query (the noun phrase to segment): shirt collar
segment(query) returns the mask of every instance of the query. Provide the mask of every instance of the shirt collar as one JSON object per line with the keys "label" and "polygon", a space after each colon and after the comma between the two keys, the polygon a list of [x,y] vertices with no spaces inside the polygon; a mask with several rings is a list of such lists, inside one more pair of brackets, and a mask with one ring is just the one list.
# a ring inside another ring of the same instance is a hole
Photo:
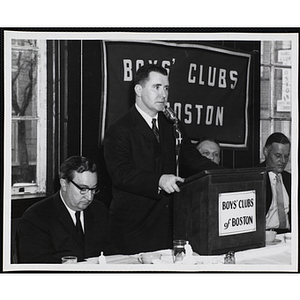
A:
{"label": "shirt collar", "polygon": [[281,173],[275,174],[272,170],[271,172],[270,170],[269,175],[271,182],[272,180],[276,180],[277,175],[282,181],[282,177]]}
{"label": "shirt collar", "polygon": [[73,210],[69,208],[65,202],[65,200],[63,198],[61,190],[60,191],[60,196],[62,200],[62,201],[67,209],[71,215],[75,215],[76,211]]}
{"label": "shirt collar", "polygon": [[[135,105],[135,106],[138,111],[144,119],[151,129],[152,127],[152,119],[154,119],[154,117],[157,121],[158,119],[158,113],[153,117],[150,116],[141,109],[137,104],[136,102]],[[158,128],[158,120],[156,123],[156,124]]]}

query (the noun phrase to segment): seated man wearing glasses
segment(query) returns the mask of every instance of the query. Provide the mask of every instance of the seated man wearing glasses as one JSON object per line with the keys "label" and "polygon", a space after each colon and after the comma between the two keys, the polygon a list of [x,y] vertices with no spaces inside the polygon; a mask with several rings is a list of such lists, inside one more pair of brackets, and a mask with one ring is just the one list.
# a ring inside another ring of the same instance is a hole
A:
{"label": "seated man wearing glasses", "polygon": [[61,263],[62,256],[76,256],[79,261],[83,261],[85,258],[99,256],[102,251],[106,254],[107,244],[108,215],[106,206],[101,202],[97,200],[93,201],[95,194],[100,191],[97,187],[98,179],[96,165],[87,158],[79,156],[72,156],[65,161],[61,166],[60,171],[60,189],[56,194],[37,203],[30,207],[23,215],[18,228],[17,238],[18,258],[18,263]]}

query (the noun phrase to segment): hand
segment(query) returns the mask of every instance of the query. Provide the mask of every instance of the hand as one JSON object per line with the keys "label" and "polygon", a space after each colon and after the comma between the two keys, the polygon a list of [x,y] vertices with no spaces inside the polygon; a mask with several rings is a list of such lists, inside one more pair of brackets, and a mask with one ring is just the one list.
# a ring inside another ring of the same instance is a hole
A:
{"label": "hand", "polygon": [[159,182],[159,187],[166,192],[170,194],[176,191],[176,192],[180,192],[180,190],[177,184],[177,182],[184,182],[184,179],[180,177],[176,176],[172,174],[165,174],[161,176]]}

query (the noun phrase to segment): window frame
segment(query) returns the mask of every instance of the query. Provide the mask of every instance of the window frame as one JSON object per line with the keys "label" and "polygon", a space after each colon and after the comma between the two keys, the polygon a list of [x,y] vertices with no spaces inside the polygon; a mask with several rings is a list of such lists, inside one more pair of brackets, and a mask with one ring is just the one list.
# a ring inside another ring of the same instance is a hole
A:
{"label": "window frame", "polygon": [[[292,86],[293,60],[292,55],[293,51],[292,46],[293,45],[292,40],[282,41],[284,40],[273,40],[271,41],[264,41],[261,45],[261,63],[260,70],[261,74],[260,78],[261,82],[266,82],[266,86],[263,90],[261,86],[261,106],[265,104],[265,109],[261,109],[260,114],[260,149],[262,149],[268,136],[275,131],[279,131],[285,134],[291,141],[293,144],[292,135],[292,110],[295,108],[292,99],[290,103],[290,110],[286,111],[277,111],[277,101],[279,100],[276,96],[276,89],[277,83],[276,72],[281,71],[283,77],[284,70],[288,70],[290,72],[289,79],[290,96],[292,97],[292,92],[293,88]],[[278,57],[279,51],[290,51],[289,60],[286,62],[279,62]],[[291,172],[291,160],[290,158],[285,170]],[[260,159],[261,163],[265,158],[262,150],[260,152]],[[269,93],[264,98],[263,93]],[[277,43],[281,43],[281,47],[278,47]]]}
{"label": "window frame", "polygon": [[[12,126],[13,120],[37,120],[37,146],[36,169],[36,182],[32,183],[19,183],[12,185],[11,183],[11,195],[15,197],[19,195],[30,195],[46,193],[47,159],[47,47],[46,40],[40,39],[36,39],[37,57],[38,58],[37,65],[37,81],[36,85],[37,103],[37,117],[22,117],[18,116],[14,117],[12,115],[12,111],[10,111],[11,123],[10,121],[11,131],[10,136],[12,140]],[[11,56],[10,59],[7,61],[10,65],[9,89],[12,90],[11,73],[12,75]],[[10,42],[10,53],[12,53],[13,49],[25,49],[29,47],[25,46],[13,46]],[[12,95],[10,95],[10,108],[11,106]],[[11,172],[12,170],[12,164],[11,166]]]}

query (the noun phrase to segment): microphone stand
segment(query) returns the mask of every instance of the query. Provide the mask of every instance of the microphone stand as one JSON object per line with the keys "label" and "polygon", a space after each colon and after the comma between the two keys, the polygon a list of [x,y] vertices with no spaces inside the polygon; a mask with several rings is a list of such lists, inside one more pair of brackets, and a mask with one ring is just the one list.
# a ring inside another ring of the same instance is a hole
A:
{"label": "microphone stand", "polygon": [[166,106],[165,105],[165,109],[163,111],[164,115],[170,120],[173,122],[173,131],[176,142],[175,150],[176,162],[176,176],[179,176],[179,160],[180,148],[182,139],[182,135],[180,130],[179,127],[179,123],[175,113],[170,107]]}
{"label": "microphone stand", "polygon": [[176,119],[175,123],[173,124],[175,140],[176,140],[175,148],[176,166],[176,176],[179,176],[179,161],[180,149],[182,140],[182,136],[181,132],[179,128],[178,120]]}

